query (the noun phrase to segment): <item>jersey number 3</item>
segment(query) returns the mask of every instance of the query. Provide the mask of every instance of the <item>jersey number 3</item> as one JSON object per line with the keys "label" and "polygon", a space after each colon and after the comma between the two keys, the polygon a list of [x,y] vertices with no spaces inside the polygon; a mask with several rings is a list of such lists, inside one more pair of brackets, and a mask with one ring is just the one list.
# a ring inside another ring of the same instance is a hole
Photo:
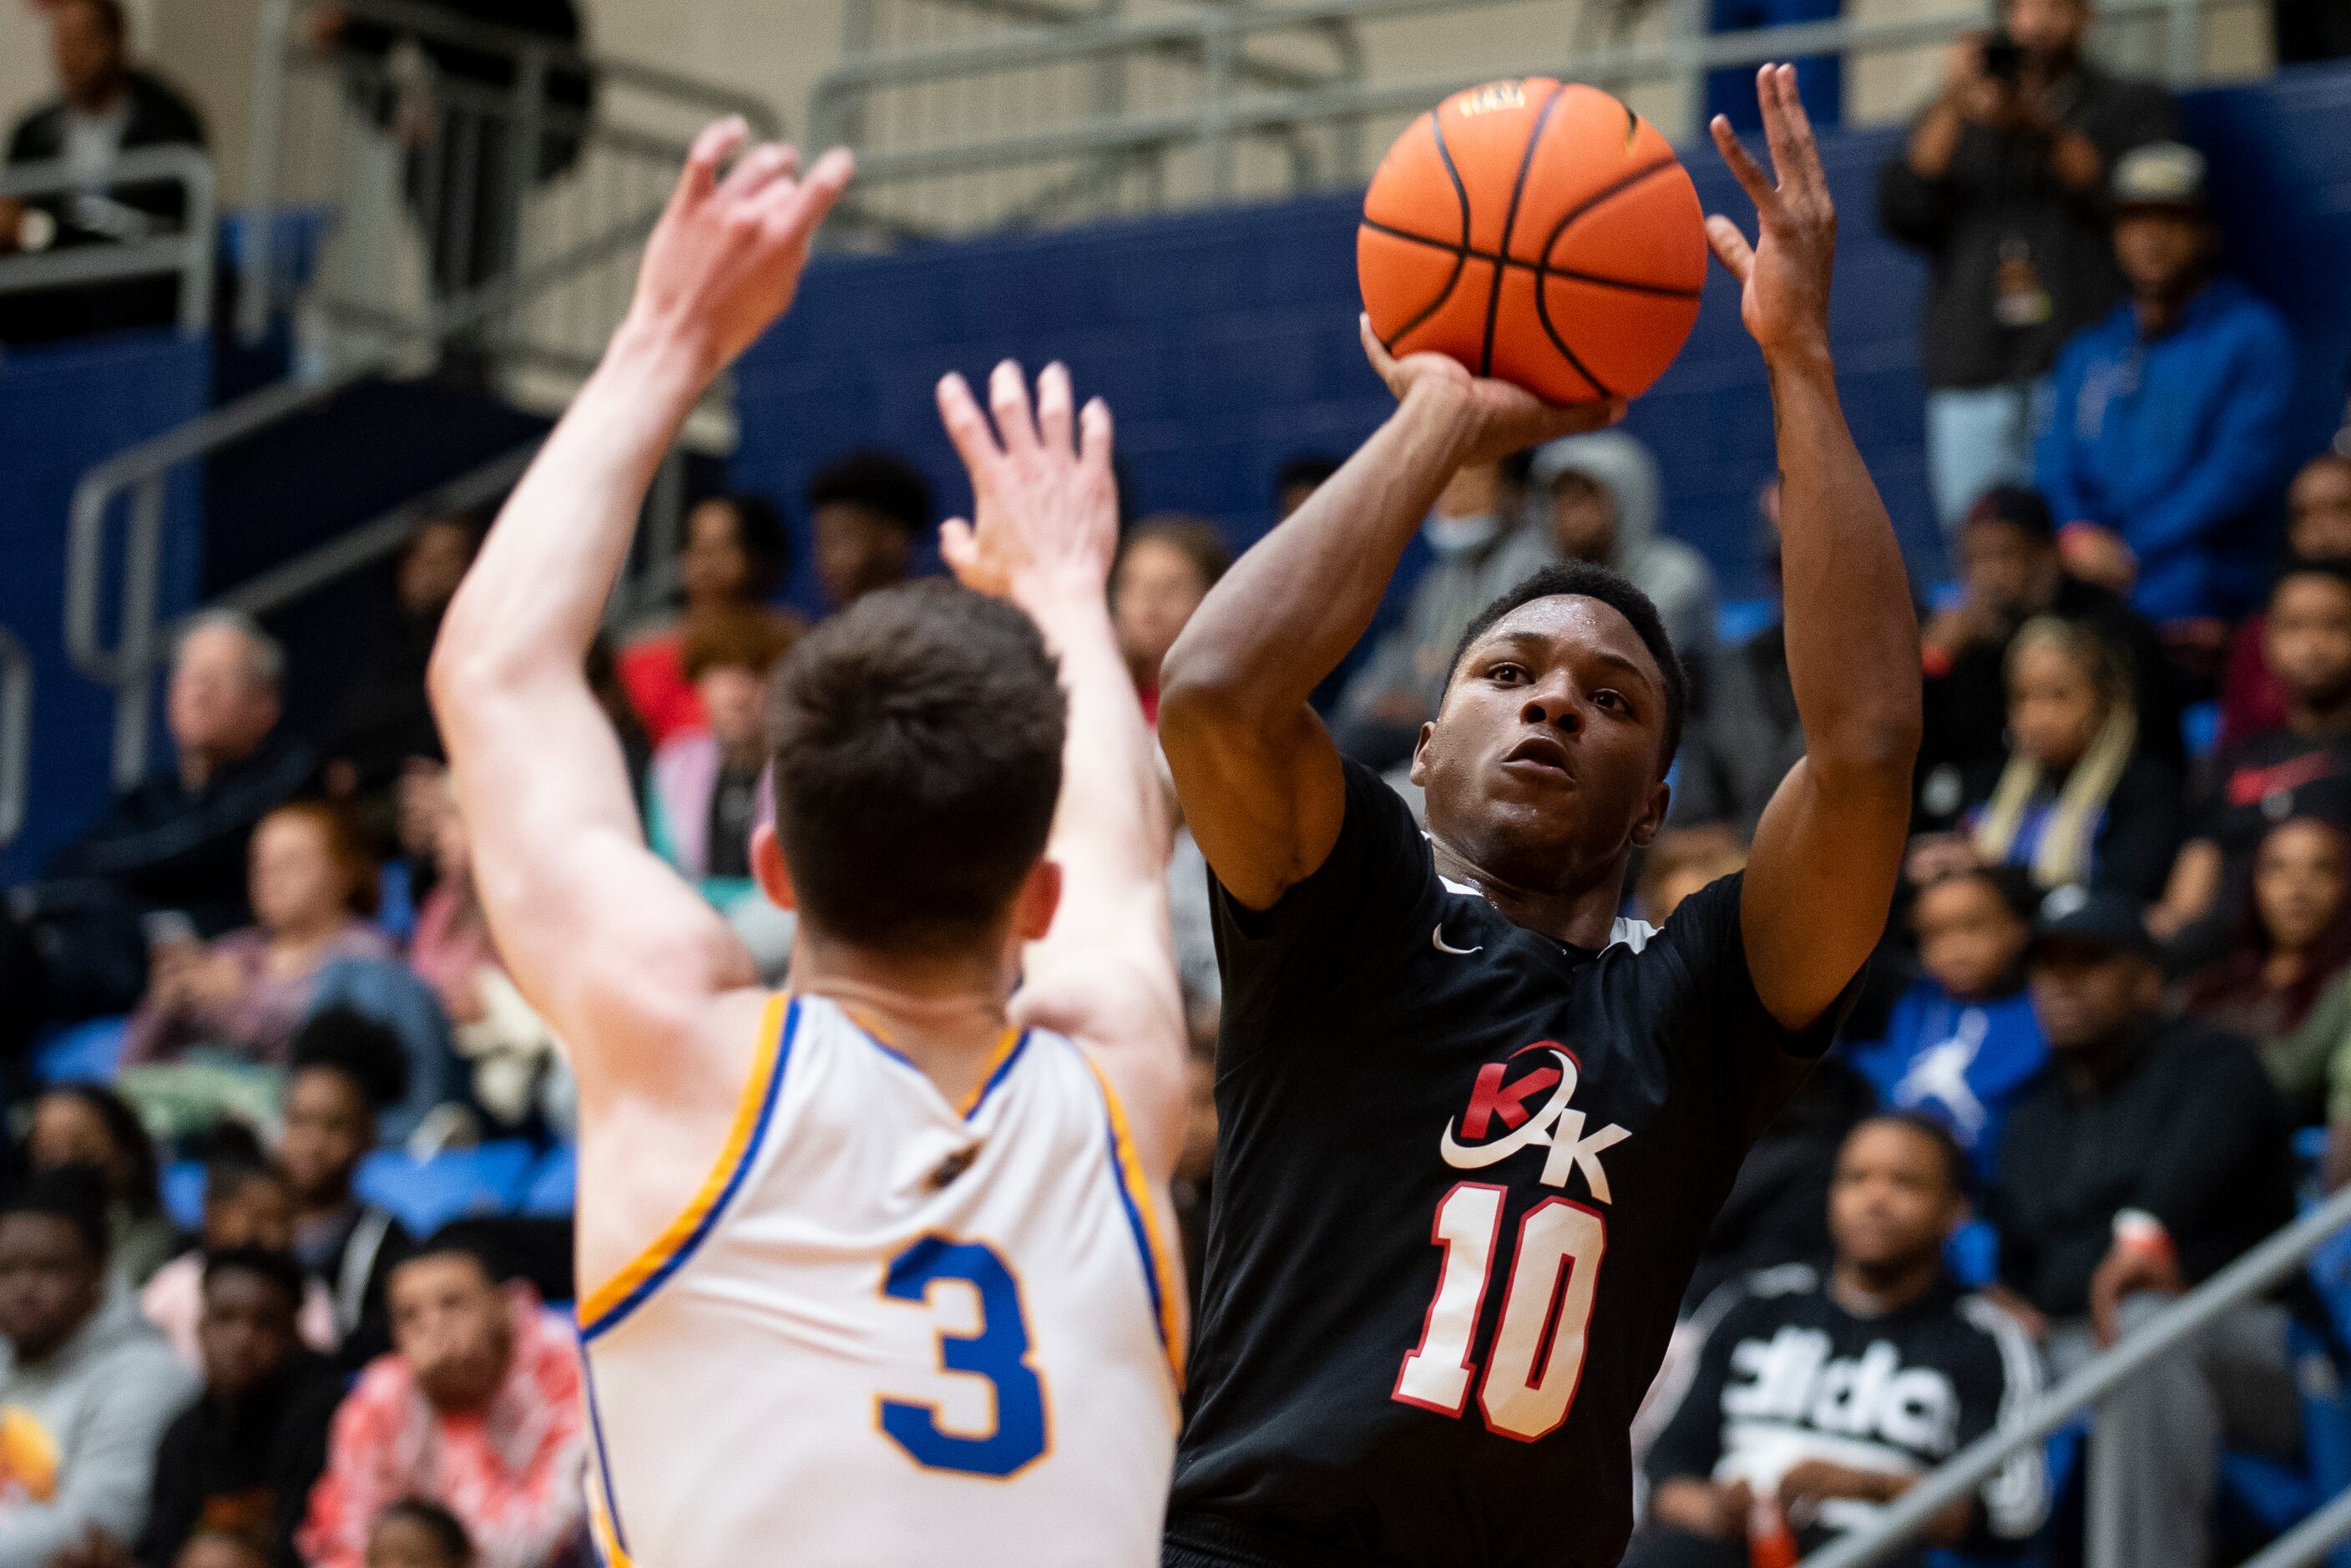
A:
{"label": "jersey number 3", "polygon": [[[1552,1197],[1533,1207],[1521,1221],[1478,1402],[1489,1430],[1529,1442],[1557,1429],[1565,1420],[1581,1377],[1607,1232],[1601,1214],[1566,1198]],[[1431,1240],[1445,1250],[1439,1278],[1419,1344],[1405,1357],[1392,1398],[1451,1416],[1462,1416],[1475,1372],[1470,1354],[1493,1269],[1505,1195],[1501,1186],[1465,1182],[1454,1186],[1437,1207]]]}
{"label": "jersey number 3", "polygon": [[927,1303],[935,1283],[959,1281],[972,1287],[978,1307],[978,1326],[973,1334],[938,1333],[939,1361],[944,1370],[984,1377],[993,1389],[994,1429],[979,1436],[943,1429],[936,1406],[884,1398],[878,1401],[879,1425],[912,1458],[926,1468],[999,1478],[1008,1478],[1044,1454],[1048,1446],[1048,1419],[1040,1379],[1029,1361],[1030,1342],[1017,1281],[999,1255],[983,1244],[932,1236],[913,1243],[890,1260],[882,1289],[884,1296],[903,1301]]}

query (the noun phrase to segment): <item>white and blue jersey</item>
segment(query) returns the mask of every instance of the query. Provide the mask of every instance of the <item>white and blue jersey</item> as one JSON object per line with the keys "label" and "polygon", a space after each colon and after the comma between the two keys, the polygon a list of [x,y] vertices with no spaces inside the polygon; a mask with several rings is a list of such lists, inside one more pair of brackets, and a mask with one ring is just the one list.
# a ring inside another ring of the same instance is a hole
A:
{"label": "white and blue jersey", "polygon": [[723,1152],[698,1197],[658,1241],[580,1307],[594,1448],[590,1514],[608,1563],[652,1568],[737,1568],[747,1563],[1132,1565],[1155,1563],[1178,1411],[1181,1289],[1116,1097],[1080,1046],[1043,1031],[1009,1031],[968,1103],[951,1105],[925,1074],[830,1001],[778,997],[764,1015],[761,1048]]}

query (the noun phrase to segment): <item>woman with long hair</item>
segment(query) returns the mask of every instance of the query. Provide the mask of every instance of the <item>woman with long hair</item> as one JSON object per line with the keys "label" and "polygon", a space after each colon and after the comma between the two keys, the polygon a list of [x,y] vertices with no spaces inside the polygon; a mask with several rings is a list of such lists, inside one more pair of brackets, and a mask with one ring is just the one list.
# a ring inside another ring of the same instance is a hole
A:
{"label": "woman with long hair", "polygon": [[2121,654],[2085,622],[2042,616],[2021,628],[2006,656],[2011,747],[2001,770],[1971,825],[1972,848],[1984,863],[2021,866],[2044,889],[2071,884],[2120,892],[2143,904],[2159,895],[2182,833],[2181,782],[2175,769],[2141,747],[2131,677]]}

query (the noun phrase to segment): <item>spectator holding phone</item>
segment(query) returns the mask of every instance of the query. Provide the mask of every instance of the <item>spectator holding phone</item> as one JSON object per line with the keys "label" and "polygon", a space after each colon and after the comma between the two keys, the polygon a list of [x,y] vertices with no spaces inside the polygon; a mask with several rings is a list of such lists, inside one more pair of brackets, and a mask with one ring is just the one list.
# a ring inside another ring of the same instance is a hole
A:
{"label": "spectator holding phone", "polygon": [[2124,289],[2108,242],[2105,190],[2113,163],[2130,149],[2173,135],[2174,106],[2159,85],[2111,76],[2085,59],[2081,45],[2092,14],[2088,0],[2003,0],[1995,34],[1959,41],[1949,58],[1943,92],[1917,118],[1905,150],[1880,171],[1879,219],[1891,236],[1927,254],[1933,267],[1926,325],[1929,476],[1941,524],[1953,532],[1985,489],[2030,476],[2032,437],[2047,373],[2065,340],[2114,308]]}

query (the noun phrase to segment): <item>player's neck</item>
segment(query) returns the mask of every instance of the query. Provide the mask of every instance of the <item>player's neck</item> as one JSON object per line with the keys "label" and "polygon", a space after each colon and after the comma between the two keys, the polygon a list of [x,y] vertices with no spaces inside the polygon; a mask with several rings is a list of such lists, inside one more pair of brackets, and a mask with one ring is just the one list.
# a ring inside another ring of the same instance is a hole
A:
{"label": "player's neck", "polygon": [[810,929],[804,919],[796,936],[789,985],[794,992],[832,1000],[862,1026],[914,1063],[951,1103],[960,1103],[977,1084],[1008,1026],[1007,1001],[1017,974],[1011,952],[992,957],[979,953],[935,956],[887,954],[843,943]]}
{"label": "player's neck", "polygon": [[1603,868],[1597,877],[1573,887],[1531,888],[1512,883],[1484,869],[1432,834],[1437,870],[1447,879],[1472,884],[1514,925],[1546,935],[1562,943],[1595,950],[1607,946],[1623,898],[1624,866],[1620,858]]}

